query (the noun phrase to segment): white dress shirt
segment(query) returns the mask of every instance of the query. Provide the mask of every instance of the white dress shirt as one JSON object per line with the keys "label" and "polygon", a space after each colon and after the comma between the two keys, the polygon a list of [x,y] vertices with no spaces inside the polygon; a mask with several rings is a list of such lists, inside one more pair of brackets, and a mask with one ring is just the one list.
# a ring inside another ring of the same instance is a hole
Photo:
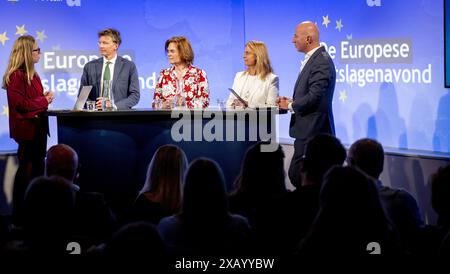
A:
{"label": "white dress shirt", "polygon": [[103,64],[100,84],[101,86],[101,91],[103,91],[103,78],[106,65],[107,62],[110,62],[109,66],[110,74],[110,79],[111,83],[113,83],[114,69],[117,58],[117,53],[112,59],[108,60],[104,57],[103,58]]}
{"label": "white dress shirt", "polygon": [[[301,61],[300,73],[306,65],[310,58],[314,53],[314,52],[318,50],[321,46],[319,46],[307,52],[304,57],[303,61]],[[289,111],[294,112],[294,111],[292,107],[292,102],[288,104],[288,107]]]}

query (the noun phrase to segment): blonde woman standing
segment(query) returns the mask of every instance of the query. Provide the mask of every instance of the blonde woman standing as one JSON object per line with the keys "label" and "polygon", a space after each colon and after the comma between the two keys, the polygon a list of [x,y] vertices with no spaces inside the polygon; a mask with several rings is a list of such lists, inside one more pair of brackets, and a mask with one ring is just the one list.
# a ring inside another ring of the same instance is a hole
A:
{"label": "blonde woman standing", "polygon": [[18,38],[13,45],[10,55],[6,71],[3,77],[2,87],[6,89],[7,93],[9,112],[9,119],[10,137],[18,143],[18,149],[17,154],[19,162],[18,169],[14,180],[13,199],[13,221],[17,224],[21,223],[24,196],[28,185],[31,180],[36,177],[44,174],[44,160],[46,152],[48,127],[48,119],[44,114],[54,97],[53,92],[44,92],[41,80],[34,67],[35,63],[39,62],[41,52],[36,41],[32,36],[25,35]]}
{"label": "blonde woman standing", "polygon": [[[245,100],[248,106],[252,108],[257,107],[264,107],[275,106],[279,88],[279,78],[273,73],[267,49],[264,43],[259,41],[251,41],[246,44],[243,57],[244,62],[247,69],[236,74],[233,85],[233,89]],[[238,100],[232,93],[227,100],[227,108],[243,107],[245,105]]]}

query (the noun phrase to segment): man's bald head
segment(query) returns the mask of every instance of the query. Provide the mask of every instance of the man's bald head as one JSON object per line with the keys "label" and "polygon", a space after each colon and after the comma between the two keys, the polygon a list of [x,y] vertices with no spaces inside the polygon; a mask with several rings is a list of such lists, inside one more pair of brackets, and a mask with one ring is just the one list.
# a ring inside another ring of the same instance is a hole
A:
{"label": "man's bald head", "polygon": [[318,28],[316,24],[310,21],[306,21],[297,25],[293,40],[293,44],[294,43],[298,51],[306,53],[311,50],[319,46],[320,45],[319,38],[319,32]]}
{"label": "man's bald head", "polygon": [[304,22],[303,22],[298,25],[305,34],[312,37],[313,41],[319,43],[319,32],[318,28],[316,24],[310,21],[306,21]]}
{"label": "man's bald head", "polygon": [[78,156],[76,152],[70,146],[63,144],[59,144],[51,147],[48,151],[46,157],[46,168],[45,172],[46,176],[58,175],[64,178],[73,182],[77,175],[78,169]]}

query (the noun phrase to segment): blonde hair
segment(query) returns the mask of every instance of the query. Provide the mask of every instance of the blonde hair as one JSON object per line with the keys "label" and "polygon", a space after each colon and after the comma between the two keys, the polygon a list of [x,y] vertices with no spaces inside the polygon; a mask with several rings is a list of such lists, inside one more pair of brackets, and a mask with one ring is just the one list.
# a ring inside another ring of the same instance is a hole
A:
{"label": "blonde hair", "polygon": [[179,52],[181,60],[189,65],[192,65],[194,60],[194,54],[193,50],[189,41],[186,37],[182,36],[176,36],[169,39],[165,42],[165,47],[166,53],[170,43],[175,43],[176,46]]}
{"label": "blonde hair", "polygon": [[173,214],[177,213],[181,206],[182,194],[182,187],[183,177],[188,165],[187,158],[184,151],[179,147],[175,145],[163,145],[157,149],[147,169],[147,177],[144,185],[139,194],[143,194],[152,201],[160,203],[163,208],[170,211]]}
{"label": "blonde hair", "polygon": [[[246,43],[246,47],[248,47],[252,54],[254,54],[256,58],[256,63],[255,65],[257,74],[259,74],[261,80],[265,80],[266,76],[271,73],[273,72],[273,70],[270,61],[267,49],[264,43],[260,41],[250,41]],[[248,68],[245,72],[245,74],[248,73]]]}
{"label": "blonde hair", "polygon": [[34,62],[33,59],[32,54],[35,41],[34,37],[29,35],[25,35],[20,37],[15,41],[11,51],[7,67],[5,73],[3,77],[2,88],[6,89],[10,81],[11,74],[20,69],[24,70],[25,72],[28,84],[31,85],[31,81],[35,74]]}

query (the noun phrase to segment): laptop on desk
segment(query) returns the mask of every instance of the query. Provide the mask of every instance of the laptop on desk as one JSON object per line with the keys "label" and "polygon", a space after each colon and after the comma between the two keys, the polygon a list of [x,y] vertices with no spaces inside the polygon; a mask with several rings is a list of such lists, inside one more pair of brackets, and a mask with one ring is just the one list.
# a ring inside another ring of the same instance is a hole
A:
{"label": "laptop on desk", "polygon": [[92,89],[92,86],[83,86],[75,103],[73,110],[78,111],[83,110],[85,104]]}

